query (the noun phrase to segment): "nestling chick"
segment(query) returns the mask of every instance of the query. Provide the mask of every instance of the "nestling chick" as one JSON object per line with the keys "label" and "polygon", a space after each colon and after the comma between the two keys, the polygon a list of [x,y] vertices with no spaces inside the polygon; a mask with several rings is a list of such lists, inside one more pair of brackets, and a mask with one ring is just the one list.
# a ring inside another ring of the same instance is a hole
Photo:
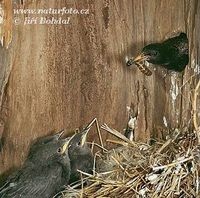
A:
{"label": "nestling chick", "polygon": [[[17,171],[8,178],[6,182],[0,189],[0,197],[3,198],[49,198],[53,196],[58,192],[59,192],[63,185],[67,185],[70,177],[70,163],[68,153],[68,149],[70,138],[62,140],[56,141],[47,141],[44,139],[39,140],[43,143],[39,143],[36,149],[36,147],[30,152],[28,157],[21,169]],[[36,146],[38,144],[33,144]]]}
{"label": "nestling chick", "polygon": [[40,149],[40,146],[43,146],[50,143],[54,142],[58,142],[59,138],[60,139],[64,132],[64,130],[59,131],[58,133],[51,135],[46,136],[41,138],[36,139],[32,144],[30,147],[29,152],[27,158],[30,158],[31,154],[36,152],[36,150]]}
{"label": "nestling chick", "polygon": [[135,125],[136,125],[137,117],[130,117],[126,128],[125,131],[124,136],[125,134],[125,138],[126,136],[129,140],[133,141],[134,139]]}
{"label": "nestling chick", "polygon": [[125,131],[124,136],[128,138],[129,140],[134,141],[135,130],[137,122],[137,118],[138,112],[134,112],[133,107],[131,107],[127,106],[128,116],[128,121]]}
{"label": "nestling chick", "polygon": [[92,125],[90,124],[80,132],[75,135],[70,142],[69,152],[69,156],[71,165],[71,171],[70,182],[68,183],[72,183],[77,181],[80,180],[80,173],[77,171],[80,170],[87,173],[92,173],[94,162],[94,157],[91,151],[86,142],[87,135]]}

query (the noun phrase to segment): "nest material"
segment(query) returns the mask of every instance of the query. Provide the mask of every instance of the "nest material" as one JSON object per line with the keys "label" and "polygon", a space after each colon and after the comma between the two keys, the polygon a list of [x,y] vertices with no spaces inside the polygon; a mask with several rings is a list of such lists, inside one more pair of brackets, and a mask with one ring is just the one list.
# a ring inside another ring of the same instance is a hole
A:
{"label": "nest material", "polygon": [[[75,186],[68,186],[62,193],[64,198],[88,197],[93,198],[116,197],[125,198],[133,197],[140,198],[154,198],[159,197],[168,198],[178,197],[189,198],[193,197],[198,198],[199,196],[199,149],[197,145],[197,138],[194,133],[186,134],[188,133],[183,134],[179,131],[175,130],[170,138],[165,142],[161,143],[155,142],[152,146],[142,143],[132,142],[115,130],[110,128],[106,124],[101,128],[118,137],[121,141],[112,141],[120,146],[107,152],[104,147],[104,152],[95,154],[95,162],[96,166],[93,171],[93,176],[80,171],[80,173],[86,177]],[[83,185],[85,180],[87,180],[87,185]]]}
{"label": "nest material", "polygon": [[85,198],[118,198],[116,197],[125,198],[200,198],[200,179],[199,175],[200,149],[200,127],[197,121],[197,99],[200,87],[200,79],[195,87],[193,100],[192,104],[193,108],[193,118],[194,132],[191,133],[175,130],[169,138],[164,142],[156,142],[155,144],[151,145],[131,141],[115,130],[110,128],[105,124],[101,128],[112,134],[120,139],[120,141],[110,141],[120,146],[109,151],[104,148],[98,123],[96,118],[94,119],[97,129],[101,145],[102,153],[95,153],[95,166],[92,175],[87,174],[80,171],[81,176],[83,176],[80,182],[75,185],[67,186],[65,190],[61,192],[63,198],[74,198],[78,197]]}

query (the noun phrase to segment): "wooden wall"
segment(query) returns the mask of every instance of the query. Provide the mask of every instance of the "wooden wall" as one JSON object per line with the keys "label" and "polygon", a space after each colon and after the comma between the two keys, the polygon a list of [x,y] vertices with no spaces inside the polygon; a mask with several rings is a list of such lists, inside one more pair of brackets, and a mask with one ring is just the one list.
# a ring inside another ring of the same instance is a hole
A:
{"label": "wooden wall", "polygon": [[[0,116],[1,120],[0,133],[1,144],[0,149],[0,174],[12,167],[21,165],[27,153],[30,142],[37,137],[64,128],[70,131],[87,123],[96,116],[100,123],[106,122],[110,126],[120,131],[125,127],[127,120],[126,106],[133,104],[134,108],[138,110],[138,126],[136,130],[136,139],[145,141],[151,137],[163,138],[166,134],[166,122],[168,128],[191,126],[192,111],[191,99],[196,82],[199,77],[199,63],[200,1],[196,0],[83,0],[66,0],[56,1],[52,0],[34,1],[20,1],[14,0],[12,6],[14,8],[57,8],[68,7],[89,9],[89,15],[72,15],[70,25],[34,25],[12,24],[12,43],[0,48],[1,83],[3,98]],[[145,44],[162,40],[178,31],[187,32],[190,42],[190,62],[185,71],[184,75],[180,74],[168,73],[164,69],[157,67],[152,76],[148,77],[143,75],[137,68],[130,69],[125,66],[125,56],[132,56],[137,54]],[[17,16],[22,22],[29,14],[11,16],[11,22]],[[98,137],[93,133],[90,138],[94,139]],[[103,133],[105,139],[107,134]]]}

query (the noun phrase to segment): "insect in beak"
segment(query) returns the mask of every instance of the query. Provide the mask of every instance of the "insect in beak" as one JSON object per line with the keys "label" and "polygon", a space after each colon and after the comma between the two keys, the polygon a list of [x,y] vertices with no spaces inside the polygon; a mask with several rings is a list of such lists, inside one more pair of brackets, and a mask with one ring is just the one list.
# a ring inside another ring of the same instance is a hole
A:
{"label": "insect in beak", "polygon": [[143,54],[142,52],[141,54],[139,54],[136,58],[132,58],[128,60],[126,64],[128,65],[126,66],[129,66],[133,64],[135,64],[141,72],[148,76],[152,75],[151,69],[150,71],[145,64],[140,62],[147,60],[148,60],[148,56]]}

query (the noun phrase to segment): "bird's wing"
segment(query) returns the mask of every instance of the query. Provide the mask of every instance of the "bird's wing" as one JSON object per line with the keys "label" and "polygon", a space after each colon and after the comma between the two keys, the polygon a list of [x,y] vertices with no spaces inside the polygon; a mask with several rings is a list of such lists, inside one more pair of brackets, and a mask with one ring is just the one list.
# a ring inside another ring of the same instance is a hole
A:
{"label": "bird's wing", "polygon": [[166,46],[170,46],[170,48],[178,50],[179,53],[182,54],[187,54],[188,52],[188,47],[189,47],[187,35],[185,33],[181,33],[180,35],[176,37],[170,38],[163,42],[164,45]]}
{"label": "bird's wing", "polygon": [[29,170],[26,174],[22,173],[19,177],[15,179],[17,180],[10,183],[6,189],[2,190],[2,193],[0,193],[0,197],[3,198],[11,198],[9,197],[16,198],[20,196],[21,196],[29,198],[32,197],[38,198],[42,197],[44,198],[52,196],[55,190],[55,185],[59,185],[62,173],[62,172],[61,168],[57,167],[49,167],[51,168],[41,169],[40,170],[34,169],[30,171]]}
{"label": "bird's wing", "polygon": [[0,196],[1,198],[3,194],[11,189],[15,185],[15,181],[17,181],[22,174],[22,173],[21,169],[17,171],[10,175],[7,179],[3,186],[0,187]]}

